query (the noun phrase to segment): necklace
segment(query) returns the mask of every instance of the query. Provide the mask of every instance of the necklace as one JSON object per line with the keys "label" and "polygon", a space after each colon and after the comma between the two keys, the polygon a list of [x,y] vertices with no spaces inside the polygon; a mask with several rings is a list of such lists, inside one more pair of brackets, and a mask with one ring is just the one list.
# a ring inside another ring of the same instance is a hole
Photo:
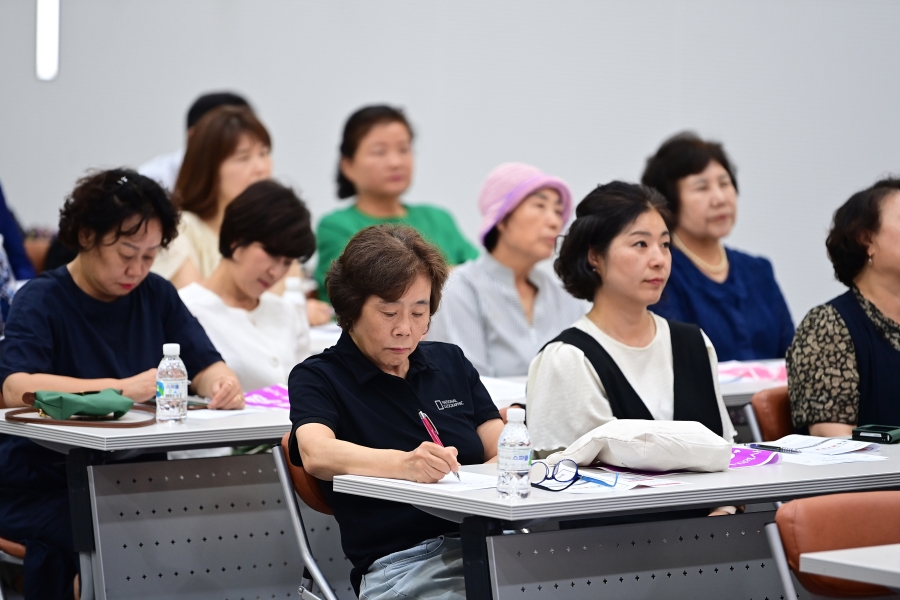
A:
{"label": "necklace", "polygon": [[705,261],[688,249],[678,235],[673,233],[672,238],[674,245],[688,257],[696,266],[705,271],[712,274],[718,274],[726,271],[729,267],[729,262],[723,246],[719,243],[719,248],[721,259],[718,265],[713,265]]}

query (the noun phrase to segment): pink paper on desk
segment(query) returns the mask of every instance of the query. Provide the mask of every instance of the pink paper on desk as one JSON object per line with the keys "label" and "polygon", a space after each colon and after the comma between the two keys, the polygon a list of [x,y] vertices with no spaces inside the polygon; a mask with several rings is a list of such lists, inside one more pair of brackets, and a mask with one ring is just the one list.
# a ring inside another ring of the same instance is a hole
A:
{"label": "pink paper on desk", "polygon": [[290,409],[289,395],[286,387],[279,385],[273,385],[261,389],[249,392],[244,395],[246,404],[252,406],[257,406],[271,408]]}
{"label": "pink paper on desk", "polygon": [[730,461],[729,468],[735,468],[754,467],[769,464],[776,464],[780,459],[778,452],[738,447],[733,447],[732,452],[732,457]]}
{"label": "pink paper on desk", "polygon": [[762,363],[756,362],[727,361],[718,364],[718,372],[720,380],[724,378],[736,378],[741,380],[762,381],[786,381],[787,377],[786,373],[786,369],[784,365],[772,366],[768,366]]}

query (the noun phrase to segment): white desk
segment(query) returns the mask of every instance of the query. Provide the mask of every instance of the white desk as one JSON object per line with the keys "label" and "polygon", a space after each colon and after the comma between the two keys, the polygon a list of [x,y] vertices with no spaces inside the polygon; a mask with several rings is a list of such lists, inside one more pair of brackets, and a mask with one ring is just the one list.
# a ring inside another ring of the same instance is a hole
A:
{"label": "white desk", "polygon": [[271,456],[260,455],[166,461],[112,462],[144,452],[204,447],[275,443],[291,428],[287,411],[275,409],[207,420],[189,417],[184,425],[156,425],[131,429],[68,427],[6,422],[4,416],[7,410],[0,410],[0,433],[21,436],[66,454],[66,458],[74,544],[81,558],[82,599],[163,598],[283,597],[295,592],[302,564],[284,496]]}
{"label": "white desk", "polygon": [[800,554],[800,568],[802,572],[880,585],[900,591],[900,544],[887,545],[808,553]]}
{"label": "white desk", "polygon": [[[287,411],[274,410],[236,415],[210,420],[193,419],[190,415],[183,425],[154,424],[150,426],[127,429],[84,427],[71,427],[7,422],[3,416],[11,409],[0,410],[0,434],[6,434],[27,437],[35,441],[70,447],[77,447],[103,451],[142,449],[155,449],[211,445],[231,445],[257,440],[278,440],[292,428]],[[127,422],[132,416],[127,413],[122,420]]]}
{"label": "white desk", "polygon": [[[670,512],[674,510],[789,500],[800,497],[841,492],[900,488],[900,447],[885,446],[880,449],[890,460],[813,467],[791,464],[781,464],[716,473],[677,474],[671,477],[687,484],[668,488],[638,488],[627,491],[588,495],[556,493],[533,489],[530,497],[522,501],[501,500],[492,489],[453,493],[355,476],[339,476],[334,479],[335,491],[412,504],[427,512],[461,523],[469,600],[499,599],[509,592],[511,577],[525,577],[542,568],[538,562],[523,569],[519,552],[505,554],[509,536],[498,535],[504,530],[533,526],[541,521]],[[750,514],[733,517],[693,519],[689,522],[701,521],[705,536],[716,536],[723,541],[735,532],[706,530],[754,518]],[[632,547],[643,538],[646,545],[666,543],[664,536],[651,536],[647,525],[641,525],[638,534],[624,532],[614,547],[626,542]],[[582,544],[570,542],[573,531],[552,532],[555,541],[546,560],[555,560],[553,550],[566,547],[565,558]],[[775,568],[770,553],[760,561],[738,559],[741,567],[769,563],[769,569],[760,575],[774,574]],[[490,472],[496,468],[492,464],[464,467],[471,471]],[[764,521],[757,521],[751,532],[765,539]],[[574,574],[564,582],[567,589],[579,583]],[[697,590],[679,592],[668,597],[690,597]],[[701,573],[712,561],[708,556],[699,563]],[[553,566],[553,573],[568,567],[564,562]],[[595,557],[590,568],[597,568],[603,558]],[[521,585],[526,588],[525,599],[536,585]],[[602,529],[589,530],[597,537]],[[709,553],[725,551],[710,547]],[[647,572],[648,579],[658,574]],[[704,539],[698,532],[696,540]],[[742,536],[747,532],[738,527]],[[550,537],[551,533],[536,534]]]}

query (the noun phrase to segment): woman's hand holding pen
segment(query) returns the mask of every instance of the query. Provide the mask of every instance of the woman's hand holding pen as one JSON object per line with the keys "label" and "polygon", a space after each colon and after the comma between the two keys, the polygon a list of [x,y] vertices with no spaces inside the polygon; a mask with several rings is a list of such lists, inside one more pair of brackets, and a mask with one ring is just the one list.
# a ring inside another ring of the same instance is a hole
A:
{"label": "woman's hand holding pen", "polygon": [[405,474],[405,479],[422,483],[435,483],[451,472],[457,472],[460,466],[457,460],[457,451],[455,447],[443,447],[431,442],[423,442],[418,448],[405,454],[402,467]]}

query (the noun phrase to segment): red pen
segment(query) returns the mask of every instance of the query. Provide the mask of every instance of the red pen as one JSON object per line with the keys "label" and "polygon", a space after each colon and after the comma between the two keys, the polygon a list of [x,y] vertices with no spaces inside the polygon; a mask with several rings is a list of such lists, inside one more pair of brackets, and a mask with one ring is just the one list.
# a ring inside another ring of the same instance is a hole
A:
{"label": "red pen", "polygon": [[[441,447],[445,447],[438,435],[438,431],[428,416],[424,412],[420,410],[419,415],[423,423],[433,442]],[[457,479],[461,482],[460,476],[457,472],[453,472]]]}

